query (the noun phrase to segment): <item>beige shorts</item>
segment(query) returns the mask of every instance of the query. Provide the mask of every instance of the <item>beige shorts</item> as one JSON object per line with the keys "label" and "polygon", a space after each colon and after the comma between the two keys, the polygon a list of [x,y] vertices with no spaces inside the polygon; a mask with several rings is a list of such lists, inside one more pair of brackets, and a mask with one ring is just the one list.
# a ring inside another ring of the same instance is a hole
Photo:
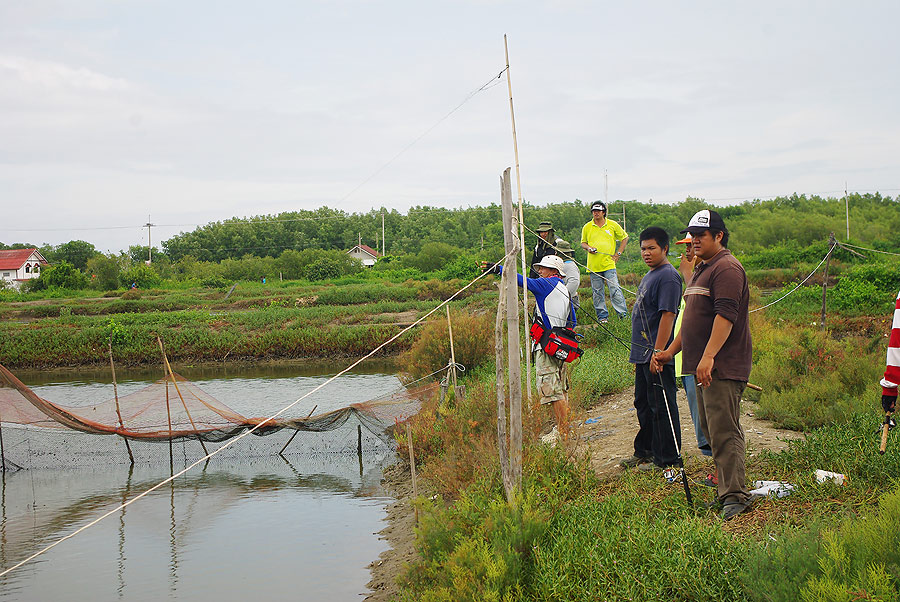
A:
{"label": "beige shorts", "polygon": [[539,349],[535,349],[535,363],[538,390],[541,404],[546,404],[566,399],[566,392],[569,388],[566,365],[564,361],[551,356]]}

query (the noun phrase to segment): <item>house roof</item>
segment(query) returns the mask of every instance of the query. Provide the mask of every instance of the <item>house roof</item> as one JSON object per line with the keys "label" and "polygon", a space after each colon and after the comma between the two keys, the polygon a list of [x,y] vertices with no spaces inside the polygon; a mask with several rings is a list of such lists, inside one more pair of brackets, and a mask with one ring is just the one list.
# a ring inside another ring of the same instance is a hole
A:
{"label": "house roof", "polygon": [[48,262],[38,253],[36,248],[24,249],[0,250],[0,269],[9,270],[18,270],[26,263],[33,254],[36,254],[40,263],[46,265]]}
{"label": "house roof", "polygon": [[372,256],[373,257],[377,257],[381,256],[379,252],[364,244],[358,244],[353,247],[349,252],[353,252],[354,250],[359,249]]}

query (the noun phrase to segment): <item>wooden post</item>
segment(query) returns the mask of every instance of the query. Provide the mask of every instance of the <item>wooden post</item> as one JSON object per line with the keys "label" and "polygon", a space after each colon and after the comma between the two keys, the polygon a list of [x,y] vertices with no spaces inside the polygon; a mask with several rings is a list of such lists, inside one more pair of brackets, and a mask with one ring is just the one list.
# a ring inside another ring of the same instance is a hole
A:
{"label": "wooden post", "polygon": [[0,465],[2,465],[2,472],[4,473],[6,472],[5,457],[5,453],[3,444],[2,431],[2,418],[0,418]]}
{"label": "wooden post", "polygon": [[[299,430],[295,430],[295,431],[291,436],[288,441],[278,453],[283,457],[283,453],[299,432]],[[317,407],[317,403],[309,413],[306,418],[308,419],[310,417]]]}
{"label": "wooden post", "polygon": [[357,449],[359,465],[360,477],[363,473],[363,466],[362,443],[362,437],[361,426],[359,423],[357,426],[358,442]]}
{"label": "wooden post", "polygon": [[829,249],[824,271],[822,290],[822,305],[820,322],[822,331],[825,332],[826,314],[826,302],[827,282],[828,272],[832,250],[833,250],[836,243],[833,231],[829,238]]}
{"label": "wooden post", "polygon": [[[195,425],[178,386],[164,350],[163,344],[160,337],[156,336],[162,353],[164,362],[170,379],[183,405],[192,428],[196,431],[198,430]],[[204,443],[198,432],[197,436],[205,455],[209,455]],[[170,437],[171,435],[171,423],[170,425]]]}
{"label": "wooden post", "polygon": [[453,337],[452,324],[450,316],[449,305],[446,305],[446,311],[447,315],[450,345],[451,359],[450,357],[451,367],[451,372],[454,394],[454,400],[458,401],[461,397],[457,379],[457,372],[456,368],[454,344]]}
{"label": "wooden post", "polygon": [[495,363],[497,410],[497,428],[499,457],[503,484],[508,500],[514,488],[509,461],[509,453],[506,422],[507,418],[506,399],[506,358],[503,352],[503,330],[507,309],[506,304],[507,292],[503,285],[508,285],[508,280],[501,278],[497,313],[495,323]]}
{"label": "wooden post", "polygon": [[[114,394],[116,409],[119,422],[120,428],[124,430],[124,424],[121,413],[117,392],[117,383],[111,345],[111,336],[108,342],[108,348],[111,367],[111,371],[113,380]],[[124,434],[122,435],[132,466],[135,464],[134,459],[127,436],[126,438]]]}
{"label": "wooden post", "polygon": [[[413,445],[413,439],[409,421],[407,419],[406,427],[408,446],[411,471],[411,478],[414,498],[418,497],[415,461]],[[417,525],[418,523],[418,510],[416,506],[415,511],[415,519]]]}
{"label": "wooden post", "polygon": [[520,248],[520,242],[512,229],[513,211],[511,187],[509,174],[510,169],[504,170],[501,195],[504,229],[504,244],[507,255],[501,279],[501,288],[505,292],[507,336],[507,349],[509,384],[509,464],[511,489],[507,491],[508,501],[514,502],[517,492],[521,485],[522,471],[522,422],[521,341],[519,331],[519,311],[511,311],[517,304],[515,262],[514,258]]}
{"label": "wooden post", "polygon": [[[518,208],[518,218],[513,218],[518,224],[522,270],[523,276],[528,274],[529,270],[526,260],[526,255],[524,243],[524,230],[522,196],[518,150],[511,81],[507,38],[504,33],[504,42],[507,78],[512,128],[517,184]],[[528,339],[528,295],[527,288],[523,286],[522,291],[525,338]],[[531,383],[531,357],[526,352],[526,378],[527,396],[530,400],[532,394]],[[510,190],[510,204],[512,199]],[[507,236],[504,232],[504,241]]]}
{"label": "wooden post", "polygon": [[169,387],[168,389],[169,382],[168,377],[164,375],[166,386],[166,399],[167,415],[169,434],[168,440],[170,455],[170,474],[174,474],[173,448],[172,433],[172,427],[169,396]]}

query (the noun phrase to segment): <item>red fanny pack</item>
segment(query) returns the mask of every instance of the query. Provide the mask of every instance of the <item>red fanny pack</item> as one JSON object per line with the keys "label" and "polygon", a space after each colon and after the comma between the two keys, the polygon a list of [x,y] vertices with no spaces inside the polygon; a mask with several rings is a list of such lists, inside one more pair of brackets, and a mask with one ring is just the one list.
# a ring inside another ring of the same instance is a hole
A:
{"label": "red fanny pack", "polygon": [[582,356],[583,352],[578,346],[577,336],[573,329],[565,327],[553,327],[548,331],[542,324],[535,322],[532,326],[530,332],[531,339],[541,345],[543,351],[549,355],[568,363]]}

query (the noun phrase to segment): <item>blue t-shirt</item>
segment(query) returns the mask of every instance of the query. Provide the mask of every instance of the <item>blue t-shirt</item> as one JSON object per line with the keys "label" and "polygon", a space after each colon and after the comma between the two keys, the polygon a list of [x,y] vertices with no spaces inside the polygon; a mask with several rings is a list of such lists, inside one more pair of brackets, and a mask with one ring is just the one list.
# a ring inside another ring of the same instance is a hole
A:
{"label": "blue t-shirt", "polygon": [[[668,262],[652,270],[642,278],[638,288],[637,298],[632,310],[632,327],[630,363],[640,364],[649,363],[656,341],[662,312],[678,313],[682,292],[681,278],[677,270]],[[670,345],[674,337],[674,327],[669,337],[666,346]]]}

